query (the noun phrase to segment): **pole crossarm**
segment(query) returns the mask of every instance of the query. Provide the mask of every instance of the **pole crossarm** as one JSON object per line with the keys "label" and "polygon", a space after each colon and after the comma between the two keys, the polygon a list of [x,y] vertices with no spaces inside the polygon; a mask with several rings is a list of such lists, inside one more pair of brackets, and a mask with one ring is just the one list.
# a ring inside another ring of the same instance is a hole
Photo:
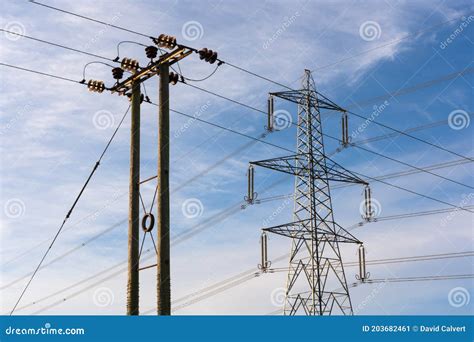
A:
{"label": "pole crossarm", "polygon": [[317,91],[313,90],[301,89],[303,90],[293,90],[278,92],[270,92],[269,95],[273,96],[293,102],[297,104],[300,104],[309,99],[312,103],[317,104],[319,108],[324,109],[337,111],[341,112],[345,112],[347,111]]}
{"label": "pole crossarm", "polygon": [[325,222],[331,225],[335,225],[339,228],[336,232],[330,229],[330,225],[325,227],[320,226],[317,231],[311,229],[311,219],[303,220],[261,229],[264,231],[292,238],[308,240],[314,239],[323,240],[327,242],[352,243],[361,244],[361,242],[346,230],[333,221],[327,221]]}
{"label": "pole crossarm", "polygon": [[132,83],[136,82],[141,83],[154,76],[159,74],[159,66],[166,63],[171,66],[195,51],[187,47],[178,45],[176,49],[168,53],[161,55],[157,61],[151,63],[146,67],[141,69],[123,81],[118,83],[109,89],[112,93],[116,92],[122,95],[127,94],[131,89]]}
{"label": "pole crossarm", "polygon": [[[297,176],[301,176],[308,175],[311,171],[310,165],[313,165],[313,170],[314,174],[317,179],[323,179],[329,181],[335,181],[349,183],[354,183],[367,185],[368,183],[326,156],[320,156],[309,153],[302,154],[299,154],[257,161],[250,162],[250,164]],[[318,166],[315,169],[314,166]]]}

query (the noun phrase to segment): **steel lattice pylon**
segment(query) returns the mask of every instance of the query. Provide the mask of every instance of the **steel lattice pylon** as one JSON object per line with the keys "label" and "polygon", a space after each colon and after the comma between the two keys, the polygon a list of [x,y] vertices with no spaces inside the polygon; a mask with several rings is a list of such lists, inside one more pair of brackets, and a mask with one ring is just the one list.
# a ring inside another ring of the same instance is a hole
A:
{"label": "steel lattice pylon", "polygon": [[298,104],[297,145],[297,155],[252,162],[250,164],[264,167],[295,175],[294,214],[294,222],[263,229],[263,231],[278,234],[291,238],[292,242],[289,264],[284,311],[285,315],[304,314],[308,315],[353,314],[352,306],[339,247],[339,243],[354,243],[361,244],[361,242],[334,221],[330,189],[330,181],[334,181],[367,184],[367,183],[329,158],[325,155],[321,121],[321,109],[340,111],[344,110],[317,92],[310,71],[306,69],[302,89],[275,93],[270,93],[271,98],[275,96]]}

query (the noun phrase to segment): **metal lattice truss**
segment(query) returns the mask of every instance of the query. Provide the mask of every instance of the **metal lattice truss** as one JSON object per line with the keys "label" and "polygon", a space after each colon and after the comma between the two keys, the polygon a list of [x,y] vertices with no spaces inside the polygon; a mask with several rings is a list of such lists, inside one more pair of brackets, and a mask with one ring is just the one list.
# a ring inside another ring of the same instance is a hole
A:
{"label": "metal lattice truss", "polygon": [[321,109],[334,110],[336,111],[345,112],[346,110],[342,108],[326,97],[314,89],[314,88],[312,89],[291,90],[287,91],[270,93],[268,94],[274,96],[299,104],[300,104],[308,100],[308,97],[311,103],[317,103],[320,110]]}
{"label": "metal lattice truss", "polygon": [[[335,222],[331,221],[322,221],[323,223],[317,231],[312,229],[311,228],[311,220],[304,220],[297,222],[293,222],[262,229],[262,230],[284,236],[292,238],[307,240],[318,239],[332,242],[349,243],[355,243],[360,244],[361,242],[346,230]],[[330,227],[337,226],[337,230],[333,231]]]}
{"label": "metal lattice truss", "polygon": [[[361,179],[326,156],[315,158],[313,154],[309,153],[301,154],[251,162],[250,164],[267,168],[297,176],[302,176],[309,175],[310,172],[314,172],[315,176],[320,179],[324,179],[328,181],[334,181],[352,183],[367,184],[367,182]],[[316,166],[314,170],[309,169],[309,165]]]}
{"label": "metal lattice truss", "polygon": [[292,242],[289,264],[284,311],[284,315],[324,315],[337,314],[352,315],[353,311],[339,247],[339,243],[362,243],[334,221],[330,190],[330,181],[358,183],[363,185],[367,183],[326,156],[324,148],[320,109],[343,111],[343,109],[317,92],[310,71],[306,70],[303,82],[303,89],[270,94],[298,104],[297,147],[297,155],[252,162],[252,164],[290,174],[295,176],[294,222],[266,228],[265,231],[291,238]]}

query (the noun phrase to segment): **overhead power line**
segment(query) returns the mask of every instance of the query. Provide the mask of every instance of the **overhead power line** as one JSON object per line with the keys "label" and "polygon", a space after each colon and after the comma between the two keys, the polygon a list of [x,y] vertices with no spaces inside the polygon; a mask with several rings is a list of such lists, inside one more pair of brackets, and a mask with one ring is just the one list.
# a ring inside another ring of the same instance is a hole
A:
{"label": "overhead power line", "polygon": [[[459,160],[455,160],[447,162],[433,164],[426,166],[422,167],[422,169],[429,170],[433,170],[463,165],[471,162],[461,159],[457,159]],[[376,178],[381,180],[388,179],[396,178],[420,173],[421,171],[414,169],[411,169],[403,171],[391,173],[376,177]],[[288,194],[276,195],[275,198],[279,199],[283,199],[293,197],[295,193],[290,193]],[[346,184],[339,184],[334,186],[333,189],[336,189],[353,186],[350,182]],[[270,199],[264,198],[266,199],[257,199],[255,204],[263,203]],[[453,208],[448,210],[454,210]]]}
{"label": "overhead power line", "polygon": [[[381,183],[413,194],[434,201],[451,206],[458,209],[467,211],[472,212],[472,211],[464,209],[460,207],[445,201],[439,200],[431,196],[425,195],[396,185],[380,180],[375,179],[377,178],[366,176],[360,173],[354,172],[360,176],[367,178]],[[197,119],[202,122],[205,122],[214,126],[224,129],[223,127],[198,118]],[[473,161],[473,159],[457,154],[453,152],[455,154],[461,157],[466,160]],[[186,115],[191,118],[195,118],[194,116],[182,113],[182,112],[175,111],[176,113]],[[277,144],[267,143],[275,147],[283,149],[289,151],[285,148],[279,147]],[[401,134],[408,135],[402,131],[391,129]],[[242,136],[246,136],[245,134],[238,132],[232,132]],[[257,140],[255,137],[251,137],[252,140]],[[34,72],[35,71],[27,70],[26,71]],[[51,76],[50,74],[46,76]],[[232,131],[227,129],[225,130]],[[153,103],[153,105],[157,105]],[[251,136],[247,136],[248,138]],[[424,140],[418,139],[422,141]],[[256,109],[259,111],[261,110]],[[78,83],[80,82],[75,82]]]}
{"label": "overhead power line", "polygon": [[[174,307],[176,311],[217,295],[230,289],[236,287],[261,275],[262,275],[257,268],[253,268],[206,287],[180,298],[175,301],[175,304],[184,300],[187,301]],[[464,257],[469,256],[474,256],[474,251],[467,251],[469,252],[455,253],[449,253],[421,256],[394,258],[374,260],[368,260],[366,265],[372,265],[388,263],[415,261],[440,260],[440,259]],[[287,268],[280,268],[278,269],[269,269],[270,274],[276,271],[287,271]],[[282,260],[288,256],[285,254],[273,260],[275,262]],[[357,266],[359,262],[349,262],[347,266]],[[147,315],[156,309],[150,309],[142,313]],[[351,287],[357,286],[353,284]]]}
{"label": "overhead power line", "polygon": [[[172,236],[172,246],[179,244],[187,240],[193,236],[222,222],[229,217],[242,210],[243,200],[228,207],[203,221],[198,223],[192,227]],[[56,294],[47,296],[28,305],[22,307],[20,308],[25,308],[45,299],[50,298],[65,291],[101,276],[127,262],[123,261],[99,272],[93,276],[87,278],[56,292]],[[283,178],[278,181],[274,182],[267,187],[261,190],[261,193],[264,193],[284,180]],[[121,273],[126,270],[126,267],[111,275],[109,279],[120,274]],[[149,254],[149,256],[141,259],[140,261],[145,261],[154,256]],[[143,254],[146,254],[153,249],[146,249]],[[69,251],[64,254],[70,254],[70,251]]]}
{"label": "overhead power line", "polygon": [[351,111],[347,111],[347,113],[351,114],[365,120],[390,130],[398,133],[399,134],[406,136],[412,139],[441,150],[465,159],[470,161],[474,161],[474,159],[460,154],[456,152],[452,151],[441,146],[427,141],[423,139],[417,137],[398,129],[392,127],[382,123],[363,116],[359,114],[355,113]]}
{"label": "overhead power line", "polygon": [[[373,150],[368,149],[358,145],[353,145],[352,147],[359,149],[364,151],[378,156],[392,161],[409,167],[411,168],[434,176],[453,183],[459,185],[472,189],[474,189],[474,187],[470,185],[463,183],[444,176],[434,173],[424,168],[421,168],[391,157],[385,154],[379,153]],[[339,142],[343,141],[339,139],[330,135],[326,134],[326,136],[330,138]]]}
{"label": "overhead power line", "polygon": [[[460,19],[461,18],[456,18],[447,20],[426,28],[417,31],[395,40],[383,44],[348,57],[346,57],[340,60],[317,68],[312,71],[315,71],[325,69],[346,61],[377,50],[421,34],[435,30],[445,25]],[[78,17],[86,20],[108,26],[126,32],[131,33],[148,38],[153,38],[152,35],[147,34],[126,28],[125,27],[113,24],[87,16],[60,8],[45,4],[34,0],[30,0],[31,3],[63,13]],[[225,64],[236,69],[241,71],[287,89],[291,89],[291,87],[283,84],[234,64],[225,61]]]}
{"label": "overhead power line", "polygon": [[370,279],[365,280],[368,283],[384,283],[403,282],[426,281],[450,280],[454,280],[469,279],[474,278],[474,274],[463,274],[459,275],[433,275],[429,276],[409,277],[392,278]]}
{"label": "overhead power line", "polygon": [[[465,68],[465,69],[444,75],[437,78],[413,85],[413,86],[401,88],[395,91],[383,95],[377,96],[361,101],[360,101],[353,105],[348,105],[347,108],[350,108],[356,105],[361,106],[376,102],[384,99],[391,98],[411,93],[421,89],[429,87],[435,84],[474,72],[474,68]],[[68,46],[23,34],[3,29],[0,28],[0,31],[15,35],[46,44],[75,52],[110,61],[120,63],[115,59],[114,59]],[[219,64],[212,73],[201,79],[192,79],[185,77],[180,71],[179,74],[186,80],[196,82],[202,81],[212,76],[218,70]],[[264,77],[262,78],[264,79],[282,86],[287,87]],[[248,71],[240,68],[229,63],[227,64],[246,72]],[[194,87],[205,92],[207,90],[203,88]],[[261,78],[263,77],[251,72],[249,73]],[[125,42],[130,42],[145,46],[146,45],[142,44],[130,41]],[[232,99],[226,98],[227,100],[232,101]],[[443,121],[447,123],[447,120]],[[254,108],[248,107],[252,109]]]}
{"label": "overhead power line", "polygon": [[58,11],[63,13],[68,14],[87,20],[91,21],[110,27],[138,35],[149,38],[151,36],[143,34],[139,32],[132,30],[116,25],[99,20],[83,15],[79,14],[69,11],[56,7],[45,4],[37,1],[31,0],[29,0],[30,3],[41,6]]}
{"label": "overhead power line", "polygon": [[346,108],[351,108],[357,106],[364,106],[375,102],[400,96],[412,93],[421,89],[427,88],[439,83],[443,82],[460,77],[474,72],[474,68],[468,67],[460,71],[456,71],[452,73],[446,74],[434,79],[419,83],[409,87],[405,87],[397,90],[383,95],[372,97],[368,99],[356,102],[356,103],[351,105],[347,105]]}
{"label": "overhead power line", "polygon": [[[240,285],[261,275],[260,271],[254,267],[234,275],[193,292],[173,300],[173,304],[181,303],[176,308],[177,311],[191,305]],[[474,256],[474,251],[435,254],[379,259],[367,260],[367,265],[372,265],[424,261],[466,257]],[[90,285],[83,289],[77,291],[72,294],[36,311],[35,314],[43,312],[56,306],[108,280],[125,271],[124,268]],[[30,307],[47,299],[52,298],[55,294],[41,298],[19,309]],[[274,263],[280,261],[289,256],[285,254],[273,259]],[[270,273],[279,272],[285,268],[279,268],[277,269],[269,269]],[[148,314],[157,309],[155,308],[142,312],[142,314]],[[358,262],[349,262],[347,266],[357,266]],[[99,276],[104,274],[104,272],[98,272]],[[58,294],[65,291],[61,290]],[[73,288],[71,286],[66,289]],[[85,283],[82,280],[81,284]]]}
{"label": "overhead power line", "polygon": [[[454,152],[436,144],[431,143],[411,135],[406,132],[408,131],[402,131],[370,119],[370,122],[372,122],[383,127],[416,140],[422,142],[431,146],[472,161],[473,159]],[[77,49],[65,46],[61,44],[54,43],[40,39],[31,37],[32,36],[20,35],[33,40],[81,53],[108,60],[116,61],[110,58],[94,54]],[[266,114],[266,112],[240,102],[221,95],[203,88],[192,85],[193,84],[183,83],[194,88],[240,105],[253,110]],[[68,80],[74,82],[81,83],[81,82],[49,74],[10,65],[8,64],[2,63],[0,64],[23,70],[33,72],[51,77]],[[426,87],[436,83],[431,80],[420,85],[408,88],[408,92],[417,89],[421,89],[422,87]],[[458,76],[462,74],[474,71],[474,68],[469,68],[454,74],[454,75]],[[369,119],[353,112],[349,111],[347,112],[362,119],[369,120]],[[440,80],[445,80],[453,78],[453,74],[449,74]],[[403,90],[399,90],[392,95],[393,96],[403,94]],[[380,99],[377,97],[373,99]],[[372,99],[365,101],[372,101]],[[48,7],[53,7],[49,6],[45,6]]]}
{"label": "overhead power line", "polygon": [[79,84],[83,84],[81,82],[73,79],[55,75],[48,73],[41,72],[36,70],[29,69],[13,65],[1,62],[0,61],[0,65],[16,69],[20,70],[25,71],[36,74],[53,78],[71,82]]}
{"label": "overhead power line", "polygon": [[113,58],[110,58],[99,55],[82,50],[66,46],[65,45],[56,43],[27,35],[0,28],[0,31],[2,31],[6,33],[14,35],[42,43],[53,46],[68,50],[93,57],[106,60],[108,61],[115,62]]}
{"label": "overhead power line", "polygon": [[53,238],[48,248],[42,257],[16,302],[13,308],[9,314],[12,315],[26,292],[31,283],[38,271],[41,267],[46,257],[56,241],[64,226],[70,217],[83,193],[88,185],[94,174],[99,166],[102,159],[116,135],[130,109],[130,106],[128,106],[120,121],[99,157],[85,182],[66,215],[64,219],[57,232]]}

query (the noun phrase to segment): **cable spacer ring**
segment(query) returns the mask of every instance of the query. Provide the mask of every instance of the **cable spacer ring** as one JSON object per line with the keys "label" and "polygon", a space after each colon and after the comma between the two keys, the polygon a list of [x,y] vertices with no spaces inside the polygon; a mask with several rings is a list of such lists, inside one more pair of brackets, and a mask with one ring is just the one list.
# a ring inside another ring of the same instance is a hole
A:
{"label": "cable spacer ring", "polygon": [[[141,223],[142,229],[146,232],[151,232],[153,229],[155,221],[154,215],[151,213],[146,213],[143,217]],[[150,218],[150,220],[147,219]]]}

